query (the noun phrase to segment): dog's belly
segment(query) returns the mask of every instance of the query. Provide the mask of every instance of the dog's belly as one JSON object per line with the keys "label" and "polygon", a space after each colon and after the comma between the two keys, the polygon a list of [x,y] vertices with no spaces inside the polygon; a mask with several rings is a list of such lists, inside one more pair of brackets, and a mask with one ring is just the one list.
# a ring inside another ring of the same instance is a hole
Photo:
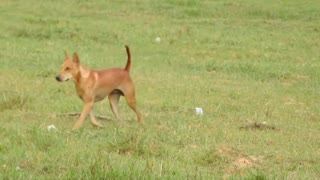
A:
{"label": "dog's belly", "polygon": [[108,94],[110,92],[108,90],[100,89],[98,89],[95,93],[94,101],[96,102],[99,101],[103,100]]}
{"label": "dog's belly", "polygon": [[107,96],[103,94],[99,94],[95,96],[94,100],[95,102],[103,100],[103,99]]}

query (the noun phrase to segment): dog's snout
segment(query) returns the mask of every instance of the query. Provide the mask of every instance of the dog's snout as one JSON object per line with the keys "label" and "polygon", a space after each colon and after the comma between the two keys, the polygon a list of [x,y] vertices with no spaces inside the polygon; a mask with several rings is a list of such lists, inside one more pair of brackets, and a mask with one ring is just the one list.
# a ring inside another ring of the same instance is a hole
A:
{"label": "dog's snout", "polygon": [[61,81],[59,74],[58,76],[57,76],[54,78],[58,81]]}

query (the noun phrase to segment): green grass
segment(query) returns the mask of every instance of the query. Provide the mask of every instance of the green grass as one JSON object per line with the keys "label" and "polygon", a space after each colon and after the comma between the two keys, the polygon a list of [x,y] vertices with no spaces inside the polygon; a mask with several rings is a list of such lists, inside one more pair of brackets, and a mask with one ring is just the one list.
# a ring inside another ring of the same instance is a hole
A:
{"label": "green grass", "polygon": [[[141,0],[86,1],[82,0],[37,1],[1,0],[0,5],[0,110],[1,117],[0,136],[0,179],[83,179],[294,179],[318,179],[320,175],[320,108],[319,104],[320,88],[320,40],[320,3],[316,1],[293,0],[289,1],[255,1],[165,0],[161,1]],[[135,82],[138,105],[143,115],[144,126],[137,124],[135,115],[122,99],[120,103],[121,115],[125,121],[121,126],[117,123],[106,100],[95,105],[95,113],[112,117],[112,121],[100,121],[105,125],[105,129],[94,129],[87,119],[80,131],[71,131],[77,117],[59,116],[64,113],[81,111],[82,103],[77,96],[72,82],[59,83],[54,80],[63,61],[63,51],[78,52],[83,64],[94,69],[109,67],[124,67],[126,59],[124,44],[130,45],[133,58],[131,74]],[[276,129],[240,129],[244,126],[264,122]],[[203,117],[195,114],[194,107],[202,107],[204,111]],[[47,131],[47,126],[53,124],[57,127],[58,131]],[[155,43],[154,38],[161,37],[161,43]]]}

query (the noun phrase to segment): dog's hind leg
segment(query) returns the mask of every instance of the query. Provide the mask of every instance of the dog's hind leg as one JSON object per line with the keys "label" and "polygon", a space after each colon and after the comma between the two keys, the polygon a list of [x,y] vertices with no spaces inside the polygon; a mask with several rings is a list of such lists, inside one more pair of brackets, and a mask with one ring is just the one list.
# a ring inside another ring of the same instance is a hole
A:
{"label": "dog's hind leg", "polygon": [[122,92],[118,90],[115,90],[111,92],[108,97],[111,109],[113,113],[120,122],[122,122],[122,118],[121,120],[118,110],[118,104],[120,97],[122,94]]}
{"label": "dog's hind leg", "polygon": [[142,121],[141,115],[136,106],[136,102],[134,89],[131,89],[131,91],[127,91],[124,95],[128,104],[132,110],[136,113],[138,120],[139,123],[143,122]]}

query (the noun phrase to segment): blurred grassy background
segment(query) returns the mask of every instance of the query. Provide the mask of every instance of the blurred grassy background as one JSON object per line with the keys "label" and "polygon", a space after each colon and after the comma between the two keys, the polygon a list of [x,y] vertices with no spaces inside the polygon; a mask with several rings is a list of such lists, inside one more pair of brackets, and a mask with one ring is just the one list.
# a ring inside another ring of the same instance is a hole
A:
{"label": "blurred grassy background", "polygon": [[[220,178],[257,178],[316,179],[320,175],[319,102],[320,75],[319,70],[320,3],[316,1],[283,1],[221,0],[217,1],[173,0],[153,1],[149,0],[105,1],[100,0],[90,1],[81,0],[37,1],[1,0],[0,5],[0,108],[1,117],[0,136],[0,177],[18,179],[44,179],[51,177],[66,179],[133,178],[167,178],[196,179],[213,177]],[[105,129],[93,129],[87,121],[81,131],[75,132],[70,131],[77,117],[59,116],[63,113],[81,111],[82,103],[77,96],[72,82],[60,84],[54,79],[63,61],[63,51],[78,52],[82,63],[91,68],[122,67],[126,64],[125,44],[130,46],[133,58],[131,73],[136,85],[138,104],[144,118],[144,126],[137,125],[134,113],[121,101],[120,110],[125,123],[120,127],[115,121],[106,100],[95,105],[96,113],[112,117],[114,121],[104,121]],[[255,124],[263,123],[276,129],[258,129]],[[196,116],[194,107],[203,107],[204,115]],[[47,132],[47,126],[53,123],[59,130]],[[155,43],[155,37],[161,37],[161,43]],[[244,126],[253,128],[239,129]]]}

